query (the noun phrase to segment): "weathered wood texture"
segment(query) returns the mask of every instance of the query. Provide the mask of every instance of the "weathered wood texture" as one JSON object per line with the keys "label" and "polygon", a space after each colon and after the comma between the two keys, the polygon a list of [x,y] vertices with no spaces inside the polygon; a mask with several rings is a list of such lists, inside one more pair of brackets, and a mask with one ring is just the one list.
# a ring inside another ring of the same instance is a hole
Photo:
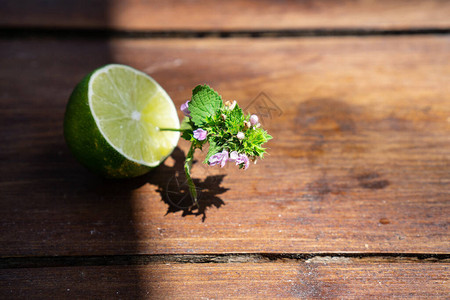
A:
{"label": "weathered wood texture", "polygon": [[340,258],[334,261],[310,262],[231,263],[219,264],[165,264],[157,263],[141,266],[73,267],[26,269],[0,269],[0,296],[4,299],[21,298],[52,299],[70,298],[74,299],[87,298],[108,299],[113,298],[134,299],[138,298],[151,299],[274,299],[282,298],[321,299],[355,298],[360,299],[373,298],[377,299],[394,298],[447,298],[450,293],[450,263],[357,263]]}
{"label": "weathered wood texture", "polygon": [[[288,39],[166,40],[67,40],[41,39],[0,41],[0,161],[0,255],[64,255],[152,253],[302,252],[380,252],[449,253],[450,179],[450,42],[448,37],[428,36],[424,37]],[[166,163],[147,176],[127,181],[102,181],[89,173],[73,159],[65,145],[62,134],[62,122],[66,102],[73,87],[87,72],[110,61],[129,64],[150,74],[169,92],[177,106],[187,99],[194,85],[206,82],[222,93],[225,99],[237,99],[251,111],[258,111],[262,98],[252,101],[260,92],[265,92],[281,110],[264,119],[264,125],[275,138],[268,144],[270,153],[265,160],[243,172],[231,166],[225,169],[194,166],[192,175],[202,181],[200,200],[206,217],[191,215],[178,207],[188,205],[177,197],[174,176],[181,171],[180,165],[188,145],[183,142]]]}
{"label": "weathered wood texture", "polygon": [[185,1],[179,0],[161,1],[121,0],[99,1],[64,1],[54,0],[46,1],[24,0],[20,1],[6,0],[0,2],[0,26],[15,27],[34,27],[107,28],[126,30],[247,30],[288,29],[346,28],[387,29],[436,28],[449,28],[450,2],[441,0],[413,1],[396,0],[370,1],[359,0],[345,1],[274,1],[268,0],[260,1],[242,0],[220,1]]}

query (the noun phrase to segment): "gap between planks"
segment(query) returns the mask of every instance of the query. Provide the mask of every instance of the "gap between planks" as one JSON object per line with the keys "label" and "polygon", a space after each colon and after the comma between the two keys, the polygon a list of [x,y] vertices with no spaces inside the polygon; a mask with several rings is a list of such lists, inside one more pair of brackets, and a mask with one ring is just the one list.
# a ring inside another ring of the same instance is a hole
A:
{"label": "gap between planks", "polygon": [[324,253],[314,254],[292,253],[279,254],[267,253],[242,253],[240,254],[199,254],[139,255],[73,256],[49,256],[27,257],[6,257],[0,258],[0,269],[23,268],[59,267],[70,266],[110,266],[133,265],[145,265],[153,263],[177,263],[181,264],[192,263],[211,263],[215,264],[230,263],[257,263],[280,262],[323,263],[323,264],[332,263],[450,263],[450,254],[435,254],[375,253],[348,253],[344,254],[336,253]]}
{"label": "gap between planks", "polygon": [[56,29],[41,27],[30,28],[24,27],[2,27],[0,34],[0,38],[30,38],[45,37],[74,38],[79,37],[102,38],[135,38],[156,39],[165,38],[169,39],[174,38],[184,38],[188,39],[197,38],[278,38],[295,37],[299,38],[306,37],[344,37],[353,36],[357,37],[372,36],[394,36],[427,35],[443,35],[450,34],[450,28],[424,28],[402,29],[355,28],[324,28],[310,29],[254,30],[209,30],[203,31],[189,30],[140,31],[91,29],[67,28],[56,28]]}

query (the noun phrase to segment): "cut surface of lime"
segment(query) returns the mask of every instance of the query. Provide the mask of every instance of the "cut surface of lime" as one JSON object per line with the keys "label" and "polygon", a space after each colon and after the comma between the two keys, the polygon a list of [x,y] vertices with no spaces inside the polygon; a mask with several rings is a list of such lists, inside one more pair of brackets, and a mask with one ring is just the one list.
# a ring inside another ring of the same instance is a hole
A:
{"label": "cut surface of lime", "polygon": [[120,65],[111,65],[96,71],[92,76],[89,85],[89,98],[92,114],[101,132],[108,142],[119,152],[132,161],[149,166],[157,166],[161,160],[169,155],[178,141],[179,133],[159,131],[159,128],[179,128],[179,122],[175,107],[172,101],[165,91],[151,78],[145,74],[129,67]]}
{"label": "cut surface of lime", "polygon": [[90,74],[77,86],[72,94],[66,111],[64,128],[66,140],[75,156],[90,169],[109,177],[133,177],[145,173],[150,169],[160,164],[175,148],[179,139],[179,132],[159,131],[159,128],[171,128],[178,129],[180,125],[175,106],[166,92],[150,77],[144,73],[124,65],[112,64],[98,69]]}

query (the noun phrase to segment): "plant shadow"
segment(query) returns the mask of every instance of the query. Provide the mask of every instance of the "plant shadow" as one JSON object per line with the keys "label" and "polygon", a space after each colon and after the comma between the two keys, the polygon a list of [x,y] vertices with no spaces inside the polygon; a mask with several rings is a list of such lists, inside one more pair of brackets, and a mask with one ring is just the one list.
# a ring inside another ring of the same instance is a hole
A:
{"label": "plant shadow", "polygon": [[[217,195],[225,193],[228,189],[221,186],[223,180],[226,175],[216,175],[208,176],[203,180],[194,178],[193,180],[197,190],[197,206],[190,195],[184,171],[185,154],[178,146],[170,156],[174,161],[173,166],[161,165],[148,176],[148,183],[158,186],[157,191],[161,196],[161,200],[169,206],[166,214],[182,211],[182,218],[189,215],[202,216],[202,222],[206,221],[206,211],[212,207],[219,208],[226,203]],[[195,160],[193,166],[198,162]]]}

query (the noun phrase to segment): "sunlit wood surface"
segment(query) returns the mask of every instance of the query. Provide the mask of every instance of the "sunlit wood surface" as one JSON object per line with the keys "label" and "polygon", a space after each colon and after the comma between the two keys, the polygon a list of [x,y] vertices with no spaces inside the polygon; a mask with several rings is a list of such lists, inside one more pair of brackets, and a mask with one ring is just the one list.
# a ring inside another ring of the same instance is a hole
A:
{"label": "sunlit wood surface", "polygon": [[[341,6],[332,1],[274,2],[230,1],[225,3],[174,1],[166,2],[123,1],[106,1],[104,6],[94,1],[94,9],[84,12],[83,6],[57,1],[25,1],[21,7],[15,1],[0,3],[0,135],[0,281],[1,299],[99,298],[140,299],[307,298],[447,298],[450,293],[450,18],[450,7],[446,1],[399,1],[345,1]],[[248,112],[258,113],[274,139],[267,144],[269,153],[264,160],[244,171],[231,166],[221,169],[194,164],[193,175],[201,189],[199,211],[193,211],[176,182],[182,172],[183,159],[189,145],[182,140],[166,163],[141,178],[112,182],[92,175],[74,160],[63,139],[62,124],[66,103],[74,85],[93,69],[111,62],[130,65],[151,75],[165,88],[177,106],[188,99],[194,85],[207,83],[220,92],[224,99],[237,100]],[[128,30],[147,32],[145,37]]]}

